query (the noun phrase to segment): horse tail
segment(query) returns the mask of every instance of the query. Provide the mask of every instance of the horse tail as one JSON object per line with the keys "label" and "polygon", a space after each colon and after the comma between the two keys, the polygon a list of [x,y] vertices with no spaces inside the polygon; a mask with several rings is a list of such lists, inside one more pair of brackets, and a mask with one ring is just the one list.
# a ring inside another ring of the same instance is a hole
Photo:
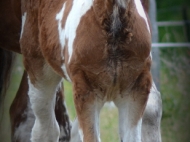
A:
{"label": "horse tail", "polygon": [[99,0],[94,0],[94,4],[93,8],[95,12],[95,15],[103,30],[102,31],[106,38],[107,56],[108,54],[109,60],[109,66],[112,68],[113,80],[114,85],[116,82],[117,74],[118,58],[119,60],[124,57],[125,57],[125,59],[130,55],[132,51],[128,50],[127,55],[126,52],[123,52],[125,44],[131,42],[133,34],[132,33],[132,22],[130,22],[131,18],[131,13],[132,1],[130,0],[103,0],[105,1]]}
{"label": "horse tail", "polygon": [[3,101],[5,97],[6,92],[9,86],[10,76],[13,62],[14,54],[13,52],[8,51],[1,48],[0,49],[0,106],[2,106],[3,102]]}

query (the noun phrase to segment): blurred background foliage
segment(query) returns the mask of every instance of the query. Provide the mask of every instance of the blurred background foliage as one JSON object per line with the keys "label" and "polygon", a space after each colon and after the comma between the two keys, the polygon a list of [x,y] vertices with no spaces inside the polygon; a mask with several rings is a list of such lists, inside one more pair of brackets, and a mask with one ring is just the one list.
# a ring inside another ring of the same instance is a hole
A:
{"label": "blurred background foliage", "polygon": [[[162,142],[190,142],[190,87],[190,48],[184,47],[170,47],[168,48],[160,48],[160,82],[160,91],[162,96],[163,106],[163,114],[161,126],[162,134]],[[21,54],[15,58],[15,62],[11,78],[11,83],[5,99],[4,108],[0,110],[0,142],[10,142],[10,132],[9,111],[10,105],[15,95],[20,82],[23,71],[22,60]],[[157,6],[157,21],[184,21],[184,10],[186,14],[186,20],[190,20],[190,0],[156,0]],[[103,108],[100,116],[101,124],[101,137],[103,142],[114,142],[119,141],[118,134],[118,114],[117,109],[109,106]],[[176,42],[174,43],[183,42],[189,42],[189,36],[190,32],[188,28],[184,26],[164,26],[159,28],[159,42],[161,43]],[[72,92],[72,88],[69,82],[64,82],[64,89],[66,97],[66,102],[68,110],[71,120],[75,119],[76,115],[74,107]]]}
{"label": "blurred background foliage", "polygon": [[[162,136],[163,142],[190,142],[190,121],[189,123],[190,117],[190,48],[184,47],[170,47],[168,48],[160,48],[160,59],[161,63],[160,72],[160,90],[162,95],[163,107],[162,126],[161,124],[162,130]],[[190,0],[157,0],[157,21],[181,21],[190,20]],[[188,25],[187,23],[183,26],[167,26],[159,27],[159,42],[162,43],[174,42],[175,43],[186,42],[190,42],[190,22]]]}

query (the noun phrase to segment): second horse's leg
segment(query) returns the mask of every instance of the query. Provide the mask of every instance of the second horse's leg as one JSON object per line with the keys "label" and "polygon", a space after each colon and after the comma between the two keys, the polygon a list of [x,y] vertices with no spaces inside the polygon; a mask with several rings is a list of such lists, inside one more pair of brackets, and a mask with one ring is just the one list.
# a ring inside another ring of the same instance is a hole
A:
{"label": "second horse's leg", "polygon": [[36,69],[39,71],[35,73],[35,69],[28,70],[29,76],[29,82],[28,80],[29,86],[29,95],[31,106],[35,116],[35,122],[32,130],[31,139],[32,142],[40,142],[44,141],[49,142],[58,142],[59,140],[60,131],[59,126],[56,120],[55,115],[54,108],[55,110],[55,104],[56,92],[59,86],[61,81],[61,77],[56,74],[55,73],[48,65],[45,64]]}

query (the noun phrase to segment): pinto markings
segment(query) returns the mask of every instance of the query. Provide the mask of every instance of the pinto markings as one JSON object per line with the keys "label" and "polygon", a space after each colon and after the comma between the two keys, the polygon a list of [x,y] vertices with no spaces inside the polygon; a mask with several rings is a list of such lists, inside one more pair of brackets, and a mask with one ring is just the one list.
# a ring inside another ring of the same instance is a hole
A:
{"label": "pinto markings", "polygon": [[22,26],[20,36],[20,40],[22,38],[23,30],[24,32],[24,27],[27,15],[27,13],[25,11],[24,14],[22,16]]}
{"label": "pinto markings", "polygon": [[145,20],[147,27],[147,28],[150,34],[150,29],[146,15],[144,9],[140,0],[134,0],[135,2],[136,8],[140,16]]}

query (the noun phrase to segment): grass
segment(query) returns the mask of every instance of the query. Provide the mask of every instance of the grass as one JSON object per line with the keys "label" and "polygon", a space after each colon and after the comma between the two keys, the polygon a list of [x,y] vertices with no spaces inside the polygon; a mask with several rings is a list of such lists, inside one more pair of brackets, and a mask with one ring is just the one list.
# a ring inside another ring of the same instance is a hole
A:
{"label": "grass", "polygon": [[[118,132],[118,113],[116,108],[114,106],[114,108],[107,106],[106,108],[106,106],[101,110],[100,117],[100,128],[101,138],[103,142],[114,142],[119,141]],[[69,115],[71,120],[74,120],[76,117],[76,113],[74,105],[72,92],[72,88],[70,83],[66,81],[64,81],[64,90],[66,98],[66,103]]]}
{"label": "grass", "polygon": [[11,103],[13,100],[15,96],[17,89],[19,86],[22,74],[23,74],[23,69],[21,60],[21,56],[18,55],[16,59],[15,57],[15,63],[13,67],[13,71],[12,72],[10,85],[5,98],[4,103],[4,107],[0,109],[0,141],[3,142],[10,142],[11,140],[11,136],[10,131],[11,131],[10,127],[9,110]]}
{"label": "grass", "polygon": [[190,125],[189,121],[190,119],[190,102],[189,97],[190,87],[189,89],[190,82],[189,78],[190,78],[189,58],[186,54],[190,53],[189,49],[185,48],[183,49],[177,48],[179,49],[171,49],[173,48],[169,49],[162,50],[161,54],[162,58],[161,59],[161,63],[162,67],[161,76],[163,80],[161,82],[161,89],[163,104],[162,132],[163,140],[163,141],[170,142],[185,142],[189,141],[190,137],[189,135],[190,131],[189,127]]}
{"label": "grass", "polygon": [[[188,142],[190,138],[190,127],[189,129],[190,123],[189,124],[190,116],[190,99],[189,101],[190,93],[190,87],[189,89],[190,82],[189,77],[190,79],[190,65],[189,67],[190,59],[190,48],[174,48],[170,48],[160,49],[161,53],[160,55],[161,59],[161,71],[160,69],[161,77],[161,91],[163,103],[163,107],[162,128],[162,136],[163,142]],[[163,28],[159,28],[160,34],[160,42],[187,42],[187,37],[185,36],[185,32],[183,27],[165,27]]]}

